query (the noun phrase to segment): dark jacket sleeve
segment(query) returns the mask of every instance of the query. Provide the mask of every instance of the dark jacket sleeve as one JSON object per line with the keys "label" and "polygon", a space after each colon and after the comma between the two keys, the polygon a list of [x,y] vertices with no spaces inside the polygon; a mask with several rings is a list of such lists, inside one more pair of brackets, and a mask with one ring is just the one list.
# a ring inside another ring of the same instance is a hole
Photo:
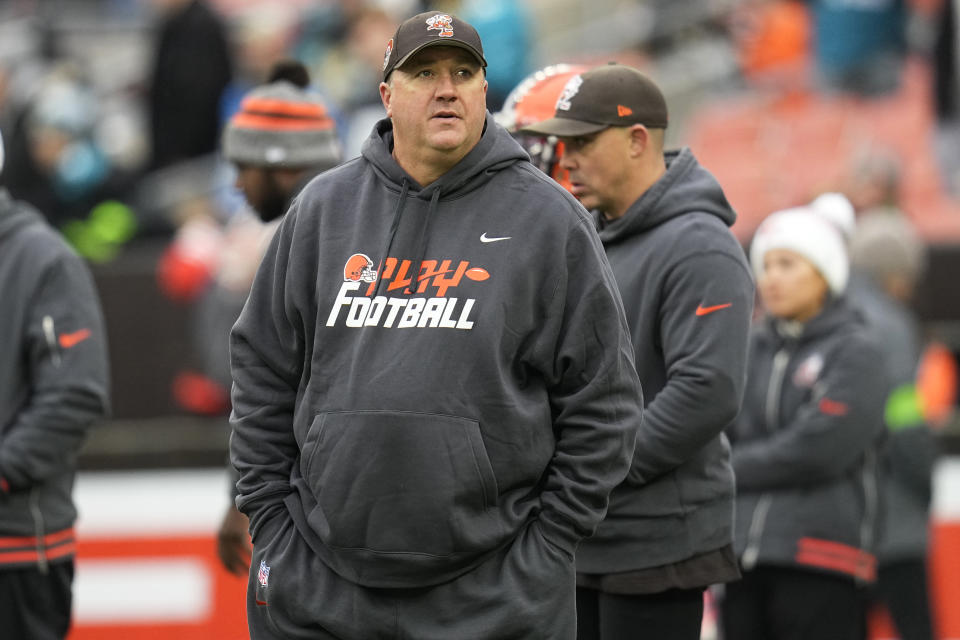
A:
{"label": "dark jacket sleeve", "polygon": [[736,417],[742,400],[746,375],[746,356],[754,298],[753,280],[744,263],[726,253],[710,251],[683,259],[669,272],[663,284],[659,314],[659,325],[667,380],[662,390],[647,403],[644,426],[640,431],[630,477],[631,483],[645,483],[679,466],[720,433]]}
{"label": "dark jacket sleeve", "polygon": [[28,488],[70,468],[91,424],[109,411],[109,382],[106,340],[102,315],[92,277],[82,259],[64,250],[46,266],[31,300],[23,301],[28,307],[24,354],[27,360],[31,391],[0,442],[0,477],[11,490]]}
{"label": "dark jacket sleeve", "polygon": [[929,503],[932,492],[932,476],[938,452],[937,443],[934,434],[925,423],[914,427],[907,428],[888,434],[885,450],[885,455],[888,466],[887,472],[897,481],[909,489],[924,503]]}
{"label": "dark jacket sleeve", "polygon": [[573,552],[579,540],[592,534],[607,510],[609,493],[626,477],[642,413],[642,395],[633,360],[630,337],[618,291],[598,238],[593,230],[583,224],[573,229],[567,244],[565,271],[559,278],[536,349],[536,358],[548,381],[557,447],[544,476],[540,522],[545,537],[569,553]]}
{"label": "dark jacket sleeve", "polygon": [[247,302],[231,333],[230,346],[231,370],[233,379],[230,451],[232,464],[239,473],[237,507],[251,520],[251,532],[254,536],[270,510],[279,506],[284,496],[291,491],[289,484],[290,472],[298,451],[293,429],[295,403],[302,372],[303,348],[302,326],[297,311],[289,300],[288,265],[295,215],[291,212],[273,238],[256,276]]}
{"label": "dark jacket sleeve", "polygon": [[830,356],[829,362],[808,401],[800,407],[788,422],[768,437],[740,442],[733,450],[733,463],[738,490],[756,491],[809,485],[833,479],[843,474],[877,441],[882,432],[882,401],[888,387],[884,370],[876,365],[881,359],[879,350],[872,341],[851,334]]}

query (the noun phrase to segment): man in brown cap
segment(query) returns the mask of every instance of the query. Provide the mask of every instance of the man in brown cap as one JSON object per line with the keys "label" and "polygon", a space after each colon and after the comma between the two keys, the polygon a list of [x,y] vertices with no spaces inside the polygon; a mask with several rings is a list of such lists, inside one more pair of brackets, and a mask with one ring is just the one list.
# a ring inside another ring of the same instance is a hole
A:
{"label": "man in brown cap", "polygon": [[523,133],[558,137],[565,147],[559,166],[569,172],[572,193],[593,213],[627,311],[638,371],[644,390],[645,413],[628,479],[613,491],[608,515],[594,535],[578,548],[578,638],[612,640],[645,637],[661,640],[699,640],[704,587],[739,577],[732,544],[734,486],[728,444],[722,432],[738,413],[744,386],[747,337],[753,304],[753,281],[742,250],[729,230],[736,217],[716,180],[698,164],[689,149],[664,153],[664,136],[668,121],[667,103],[656,84],[634,68],[612,63],[570,78],[557,102],[554,118],[525,128]]}
{"label": "man in brown cap", "polygon": [[575,634],[574,550],[604,516],[608,493],[626,476],[641,415],[640,396],[623,309],[606,259],[586,210],[531,165],[525,152],[485,109],[484,51],[475,29],[454,17],[434,10],[404,21],[387,45],[380,93],[389,118],[377,122],[359,157],[317,177],[298,195],[266,255],[231,339],[233,398],[231,457],[240,474],[238,506],[250,519],[254,547],[248,595],[248,618],[252,638],[572,639]]}

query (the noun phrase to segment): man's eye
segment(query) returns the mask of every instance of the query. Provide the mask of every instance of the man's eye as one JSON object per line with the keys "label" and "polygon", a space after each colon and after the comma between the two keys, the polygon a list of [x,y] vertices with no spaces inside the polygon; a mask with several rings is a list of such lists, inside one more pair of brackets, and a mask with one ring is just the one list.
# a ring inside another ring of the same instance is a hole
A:
{"label": "man's eye", "polygon": [[469,78],[473,76],[473,71],[469,69],[461,69],[457,71],[458,76],[462,77],[463,78]]}
{"label": "man's eye", "polygon": [[427,69],[422,69],[424,70],[420,70],[417,74],[418,77],[428,77],[432,74],[431,70]]}

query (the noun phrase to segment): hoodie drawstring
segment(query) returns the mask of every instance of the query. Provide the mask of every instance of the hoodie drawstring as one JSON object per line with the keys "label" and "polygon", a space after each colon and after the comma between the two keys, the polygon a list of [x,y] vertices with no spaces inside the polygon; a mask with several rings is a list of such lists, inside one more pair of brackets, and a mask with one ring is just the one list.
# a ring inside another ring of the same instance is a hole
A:
{"label": "hoodie drawstring", "polygon": [[433,193],[426,217],[422,224],[420,234],[417,244],[415,264],[415,268],[411,277],[411,284],[410,289],[411,295],[415,295],[417,291],[418,287],[420,273],[425,255],[426,247],[427,231],[437,207],[440,193],[438,188]]}
{"label": "hoodie drawstring", "polygon": [[[432,195],[429,207],[421,228],[416,248],[415,257],[412,263],[414,268],[410,275],[410,283],[408,290],[410,295],[415,295],[418,288],[420,273],[425,255],[429,227],[438,204],[440,194],[439,190],[435,190]],[[395,238],[398,232],[410,185],[408,180],[404,179],[402,185],[400,196],[395,209],[388,242],[382,260],[373,297],[376,298],[379,294],[382,281],[382,271],[391,252]]]}
{"label": "hoodie drawstring", "polygon": [[380,267],[377,274],[377,283],[374,292],[373,298],[376,298],[379,294],[382,281],[382,272],[386,265],[386,261],[390,254],[396,234],[398,230],[402,212],[409,190],[409,182],[405,177],[402,183],[401,192],[395,208],[389,236],[385,251],[382,257]]}

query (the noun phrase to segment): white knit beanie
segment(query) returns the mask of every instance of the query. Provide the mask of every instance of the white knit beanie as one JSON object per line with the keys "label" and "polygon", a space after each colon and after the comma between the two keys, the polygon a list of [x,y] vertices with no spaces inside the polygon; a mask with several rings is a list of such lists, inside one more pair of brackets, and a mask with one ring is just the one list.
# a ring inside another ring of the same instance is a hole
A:
{"label": "white knit beanie", "polygon": [[855,231],[855,211],[853,206],[845,195],[837,192],[829,192],[821,194],[809,204],[818,213],[833,224],[841,231],[844,241],[848,243],[851,239]]}
{"label": "white knit beanie", "polygon": [[752,267],[757,278],[763,274],[763,257],[770,249],[784,249],[796,252],[811,262],[823,276],[834,296],[842,294],[847,284],[849,272],[849,264],[844,242],[840,231],[809,205],[775,212],[766,218],[758,228],[753,239],[750,254]]}

